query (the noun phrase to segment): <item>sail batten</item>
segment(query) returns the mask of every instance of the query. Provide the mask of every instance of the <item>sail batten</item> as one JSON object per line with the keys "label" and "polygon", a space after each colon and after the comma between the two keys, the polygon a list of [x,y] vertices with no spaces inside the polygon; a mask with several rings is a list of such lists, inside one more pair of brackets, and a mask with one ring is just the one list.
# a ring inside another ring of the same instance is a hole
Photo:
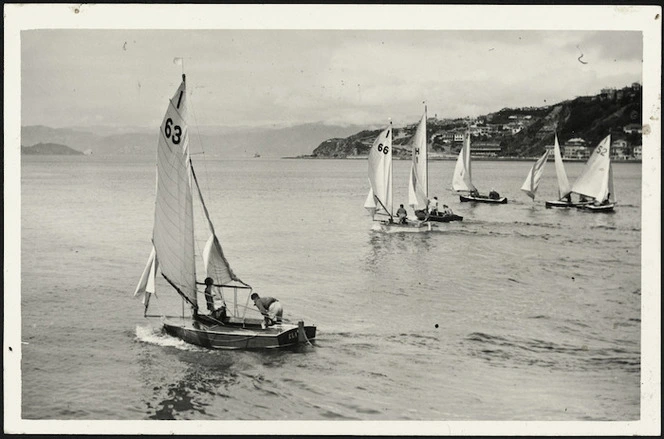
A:
{"label": "sail batten", "polygon": [[428,198],[428,157],[426,127],[426,111],[420,121],[413,137],[411,141],[412,145],[412,159],[409,183],[409,205],[414,209],[425,209]]}
{"label": "sail batten", "polygon": [[542,157],[532,166],[525,181],[521,188],[531,199],[535,200],[535,194],[538,188],[548,157],[549,152],[550,151],[546,150]]}

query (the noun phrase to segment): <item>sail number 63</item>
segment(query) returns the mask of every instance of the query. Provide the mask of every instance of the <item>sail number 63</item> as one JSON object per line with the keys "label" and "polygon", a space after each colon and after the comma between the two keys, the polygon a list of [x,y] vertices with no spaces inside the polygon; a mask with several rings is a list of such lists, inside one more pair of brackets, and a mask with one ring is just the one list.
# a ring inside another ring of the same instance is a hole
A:
{"label": "sail number 63", "polygon": [[377,147],[377,149],[379,152],[383,152],[384,154],[388,154],[389,150],[389,146],[383,146],[383,144],[379,144]]}
{"label": "sail number 63", "polygon": [[[179,144],[181,140],[182,130],[179,125],[173,125],[173,122],[171,118],[168,118],[165,124],[164,133],[167,138],[171,139],[174,144]],[[170,137],[172,133],[172,138]]]}

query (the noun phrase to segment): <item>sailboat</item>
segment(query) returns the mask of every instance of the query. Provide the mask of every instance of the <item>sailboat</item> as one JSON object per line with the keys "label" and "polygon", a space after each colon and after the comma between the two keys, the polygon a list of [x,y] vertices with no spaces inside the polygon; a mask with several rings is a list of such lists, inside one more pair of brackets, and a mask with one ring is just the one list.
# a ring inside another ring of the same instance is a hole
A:
{"label": "sailboat", "polygon": [[577,179],[572,187],[571,191],[582,196],[593,198],[594,202],[577,206],[577,207],[594,212],[610,212],[614,209],[616,202],[613,180],[613,173],[610,155],[610,148],[611,142],[609,133],[597,146],[588,160],[581,174]]}
{"label": "sailboat", "polygon": [[[182,81],[170,101],[161,125],[157,149],[157,176],[155,210],[152,240],[152,251],[134,294],[143,297],[144,317],[161,317],[164,331],[189,343],[213,349],[244,349],[279,348],[308,342],[316,338],[316,326],[305,326],[302,320],[296,324],[284,322],[264,327],[264,319],[246,316],[248,305],[252,287],[236,276],[224,255],[222,248],[203,198],[190,156],[188,142],[188,114],[185,78],[183,73]],[[147,315],[151,296],[156,294],[157,278],[159,274],[166,280],[169,292],[176,292],[182,299],[182,316]],[[203,278],[212,280],[212,289],[226,306],[225,292],[233,291],[231,306],[222,314],[201,314],[198,305],[198,285],[204,285]],[[197,272],[196,264],[199,259],[195,253],[195,227],[193,201],[196,197],[200,203],[209,236],[202,252],[203,276]],[[238,298],[243,293],[247,294],[244,306]],[[185,316],[185,304],[191,312]]]}
{"label": "sailboat", "polygon": [[[364,206],[370,213],[374,221],[379,221],[382,230],[387,232],[402,231],[423,231],[432,229],[432,224],[428,222],[414,221],[408,221],[404,223],[400,223],[393,213],[392,176],[392,140],[393,136],[391,122],[389,127],[381,131],[374,141],[369,153],[368,164],[368,174],[370,186],[369,192],[365,200]],[[376,220],[376,216],[383,217],[383,219]]]}
{"label": "sailboat", "polygon": [[546,150],[542,157],[532,166],[521,188],[519,188],[523,191],[534,201],[536,192],[537,191],[548,157],[550,151]]}
{"label": "sailboat", "polygon": [[411,141],[412,153],[412,159],[409,183],[409,204],[413,209],[416,217],[420,220],[439,222],[461,221],[464,217],[450,213],[439,212],[435,213],[429,212],[427,210],[429,200],[428,195],[428,152],[426,126],[427,120],[426,105],[425,111],[419,123],[415,133]]}
{"label": "sailboat", "polygon": [[452,184],[454,190],[458,192],[468,192],[468,195],[460,194],[460,202],[477,202],[497,204],[507,204],[507,198],[498,196],[488,196],[480,195],[473,183],[472,184],[470,146],[470,134],[466,133],[463,146],[460,151],[455,167]]}
{"label": "sailboat", "polygon": [[556,207],[574,207],[586,204],[589,202],[580,201],[576,203],[572,202],[571,193],[572,189],[567,176],[561,154],[557,133],[554,136],[554,160],[558,185],[559,199],[557,200],[549,200],[545,201],[545,207],[549,208]]}

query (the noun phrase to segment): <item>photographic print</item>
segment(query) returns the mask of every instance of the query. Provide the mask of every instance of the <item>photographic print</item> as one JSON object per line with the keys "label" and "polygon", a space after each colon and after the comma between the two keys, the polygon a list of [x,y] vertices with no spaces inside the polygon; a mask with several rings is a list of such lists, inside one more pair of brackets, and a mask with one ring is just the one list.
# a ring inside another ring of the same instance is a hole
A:
{"label": "photographic print", "polygon": [[4,346],[5,431],[14,433],[405,434],[660,434],[660,276],[661,8],[641,6],[335,5],[41,5],[5,5],[5,295]]}

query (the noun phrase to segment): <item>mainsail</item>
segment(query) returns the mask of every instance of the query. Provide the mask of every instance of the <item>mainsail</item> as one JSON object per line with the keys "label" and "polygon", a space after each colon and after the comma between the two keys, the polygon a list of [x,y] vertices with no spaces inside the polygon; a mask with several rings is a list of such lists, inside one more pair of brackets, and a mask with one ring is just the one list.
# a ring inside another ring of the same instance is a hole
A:
{"label": "mainsail", "polygon": [[599,143],[595,149],[582,172],[572,187],[572,192],[589,197],[601,202],[608,198],[611,200],[615,198],[612,189],[612,171],[610,159],[610,134]]}
{"label": "mainsail", "polygon": [[[370,190],[373,191],[373,198],[378,212],[382,211],[392,217],[392,129],[391,125],[381,132],[375,140],[369,153],[369,172]],[[368,200],[364,202],[367,207]]]}
{"label": "mainsail", "polygon": [[468,132],[464,139],[463,147],[462,147],[457,160],[454,172],[452,186],[455,191],[472,191],[476,189],[471,180],[470,142],[470,136]]}
{"label": "mainsail", "polygon": [[567,177],[562,158],[558,139],[556,133],[554,136],[554,160],[557,178],[559,193],[559,198],[561,199],[566,196],[571,192],[571,188]]}
{"label": "mainsail", "polygon": [[536,192],[544,170],[548,157],[549,152],[547,149],[544,154],[531,168],[525,181],[521,188],[530,198],[534,200]]}
{"label": "mainsail", "polygon": [[412,160],[409,183],[409,205],[416,210],[425,208],[428,200],[428,162],[426,124],[426,108],[421,120],[411,141],[412,145]]}
{"label": "mainsail", "polygon": [[203,251],[203,261],[205,266],[206,276],[212,277],[216,285],[225,285],[234,280],[245,285],[232,271],[224,255],[203,199],[190,158],[188,146],[187,103],[185,75],[174,96],[170,101],[161,125],[157,151],[157,181],[154,222],[152,239],[153,247],[150,257],[136,289],[135,295],[144,294],[144,302],[147,311],[150,295],[155,292],[155,277],[159,271],[169,283],[193,308],[197,309],[196,273],[194,243],[193,192],[195,187],[205,214],[210,235]]}
{"label": "mainsail", "polygon": [[154,227],[153,232],[153,243],[160,266],[162,274],[168,281],[192,306],[197,307],[194,252],[194,238],[191,173],[188,140],[186,89],[184,77],[169,104],[160,128],[157,156],[157,182]]}

